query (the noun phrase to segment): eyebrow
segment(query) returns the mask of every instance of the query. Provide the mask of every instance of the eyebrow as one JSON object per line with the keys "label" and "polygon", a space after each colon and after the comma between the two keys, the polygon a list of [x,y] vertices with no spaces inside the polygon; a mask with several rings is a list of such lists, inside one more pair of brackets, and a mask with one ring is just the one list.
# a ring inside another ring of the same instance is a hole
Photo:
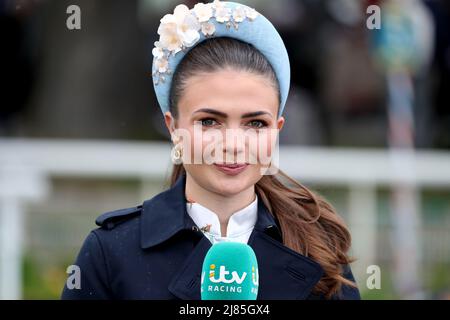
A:
{"label": "eyebrow", "polygon": [[[225,113],[214,109],[208,108],[202,108],[193,112],[193,114],[201,112],[213,114],[219,116],[223,118],[227,118],[229,116]],[[243,114],[241,117],[242,118],[247,118],[254,117],[262,115],[267,115],[272,116],[269,112],[265,111],[254,111],[256,112],[251,112]]]}

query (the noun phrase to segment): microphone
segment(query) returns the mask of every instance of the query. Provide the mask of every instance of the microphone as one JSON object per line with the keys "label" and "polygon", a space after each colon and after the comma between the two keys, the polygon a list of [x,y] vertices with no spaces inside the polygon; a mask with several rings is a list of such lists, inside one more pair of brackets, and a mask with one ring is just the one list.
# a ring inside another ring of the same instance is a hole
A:
{"label": "microphone", "polygon": [[201,276],[201,300],[256,300],[258,292],[259,281],[258,268],[256,256],[252,248],[247,244],[236,242],[220,242],[213,245],[206,254],[203,264]]}

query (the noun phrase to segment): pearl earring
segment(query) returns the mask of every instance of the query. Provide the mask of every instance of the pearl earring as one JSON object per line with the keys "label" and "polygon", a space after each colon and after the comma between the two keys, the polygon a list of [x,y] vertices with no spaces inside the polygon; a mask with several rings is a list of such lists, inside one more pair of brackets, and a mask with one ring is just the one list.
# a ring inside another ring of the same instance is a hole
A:
{"label": "pearl earring", "polygon": [[172,162],[177,165],[182,163],[182,146],[180,142],[179,144],[177,144],[172,148],[171,155]]}

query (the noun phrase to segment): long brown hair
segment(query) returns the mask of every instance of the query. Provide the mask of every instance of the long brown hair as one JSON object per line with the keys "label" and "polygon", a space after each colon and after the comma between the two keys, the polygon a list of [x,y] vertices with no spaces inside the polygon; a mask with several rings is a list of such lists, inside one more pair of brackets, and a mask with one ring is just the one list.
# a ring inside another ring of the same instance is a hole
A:
{"label": "long brown hair", "polygon": [[[255,191],[268,209],[277,219],[280,225],[284,244],[288,247],[297,252],[313,259],[321,265],[325,273],[314,289],[315,293],[323,294],[328,298],[340,291],[342,285],[356,286],[353,282],[343,277],[343,267],[353,261],[348,255],[348,251],[351,245],[351,236],[344,222],[329,203],[321,197],[279,170],[276,175],[265,175],[255,184]],[[245,43],[235,39],[223,37],[208,39],[191,49],[185,56],[174,73],[170,96],[170,110],[173,116],[178,117],[177,104],[185,88],[185,84],[189,77],[199,72],[212,72],[227,66],[265,76],[269,79],[279,94],[278,82],[275,73],[266,58],[250,44]],[[173,167],[170,183],[172,186],[180,176],[186,172],[181,163]]]}

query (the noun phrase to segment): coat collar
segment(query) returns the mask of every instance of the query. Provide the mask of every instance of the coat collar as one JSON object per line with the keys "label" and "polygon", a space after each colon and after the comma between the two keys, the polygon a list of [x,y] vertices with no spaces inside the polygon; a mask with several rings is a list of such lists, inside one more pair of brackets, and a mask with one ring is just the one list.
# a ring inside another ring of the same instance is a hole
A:
{"label": "coat collar", "polygon": [[[282,236],[276,220],[266,207],[262,201],[258,201],[258,218],[248,243],[254,250],[257,258],[260,280],[258,299],[305,299],[310,293],[313,288],[323,275],[323,269],[317,262],[294,251],[282,244]],[[186,211],[185,186],[186,178],[183,174],[171,188],[144,202],[141,220],[141,247],[145,249],[164,242],[182,230],[196,230],[195,224]],[[168,288],[170,292],[180,299],[200,300],[200,274],[204,258],[211,245],[210,241],[203,235],[179,270],[173,277]]]}
{"label": "coat collar", "polygon": [[[185,186],[186,180],[186,176],[182,174],[171,188],[144,202],[142,207],[141,242],[141,247],[144,249],[157,245],[169,239],[177,233],[183,230],[192,230],[196,225],[186,210]],[[261,199],[258,203],[258,217],[254,228],[257,230],[266,231],[281,242],[281,232],[272,214],[266,208]]]}
{"label": "coat collar", "polygon": [[144,201],[142,209],[141,224],[141,247],[144,249],[157,245],[167,240],[180,231],[186,229],[190,229],[196,225],[186,211],[185,184],[186,178],[183,174],[171,188],[157,195],[151,199]]}

